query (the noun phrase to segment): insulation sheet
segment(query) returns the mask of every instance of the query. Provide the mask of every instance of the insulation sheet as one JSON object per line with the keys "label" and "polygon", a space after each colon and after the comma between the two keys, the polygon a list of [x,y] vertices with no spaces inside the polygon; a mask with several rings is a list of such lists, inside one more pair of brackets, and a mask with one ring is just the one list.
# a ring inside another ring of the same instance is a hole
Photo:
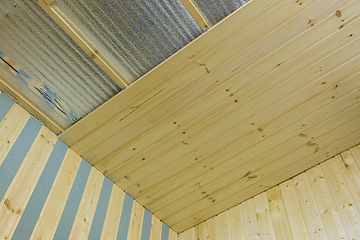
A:
{"label": "insulation sheet", "polygon": [[77,27],[81,32],[111,63],[114,67],[118,69],[129,82],[133,82],[138,78],[202,33],[202,30],[185,7],[180,0],[163,0],[159,1],[147,0],[104,0],[100,1],[94,0],[57,0],[52,3],[53,8],[58,11]]}
{"label": "insulation sheet", "polygon": [[95,64],[92,60],[33,0],[6,0],[1,2],[0,21],[0,58],[1,72],[0,77],[7,81],[24,95],[32,101],[62,127],[66,128],[72,122],[88,113],[121,90],[117,84]]}
{"label": "insulation sheet", "polygon": [[241,6],[247,1],[243,0],[192,0],[194,3],[211,25],[215,24],[224,18],[232,12],[237,9]]}

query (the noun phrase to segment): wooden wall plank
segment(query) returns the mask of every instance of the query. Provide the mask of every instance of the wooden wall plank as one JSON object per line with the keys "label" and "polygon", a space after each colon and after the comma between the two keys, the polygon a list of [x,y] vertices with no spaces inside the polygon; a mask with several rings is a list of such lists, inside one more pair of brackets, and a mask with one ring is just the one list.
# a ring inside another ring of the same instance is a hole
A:
{"label": "wooden wall plank", "polygon": [[299,240],[302,239],[309,240],[309,236],[304,220],[300,207],[300,206],[295,190],[292,180],[288,180],[280,185],[281,192],[283,197],[285,206],[289,221],[291,230],[292,231],[293,239]]}
{"label": "wooden wall plank", "polygon": [[41,127],[41,124],[33,118],[31,117],[28,121],[23,130],[20,134],[16,141],[3,162],[0,167],[0,180],[1,184],[0,187],[0,198],[3,198],[4,195],[12,181],[21,164],[30,148],[38,133]]}
{"label": "wooden wall plank", "polygon": [[[171,230],[169,232],[168,240],[178,240],[178,235],[175,231]],[[163,238],[160,240],[166,240],[168,239],[163,239]]]}
{"label": "wooden wall plank", "polygon": [[107,211],[100,239],[102,240],[109,239],[116,239],[118,231],[120,220],[121,215],[124,202],[125,193],[119,188],[114,184],[113,185],[111,194]]}
{"label": "wooden wall plank", "polygon": [[46,127],[44,125],[40,130],[30,149],[5,194],[0,204],[0,238],[7,239],[11,239],[14,232],[35,187],[45,166],[54,147],[57,139],[55,134]]}
{"label": "wooden wall plank", "polygon": [[293,238],[291,231],[287,214],[282,196],[281,191],[279,186],[276,186],[266,191],[267,196],[269,203],[270,211],[276,237],[277,240],[292,240]]}
{"label": "wooden wall plank", "polygon": [[[14,104],[14,103],[10,98],[5,95],[7,94],[0,94],[0,103],[1,101],[0,108],[0,121],[4,120],[3,119]],[[1,90],[0,92],[2,93]]]}
{"label": "wooden wall plank", "polygon": [[70,193],[67,197],[66,205],[63,209],[60,221],[58,224],[55,234],[53,238],[56,240],[68,239],[79,207],[86,184],[89,178],[88,179],[92,166],[83,159],[81,159],[80,167],[77,172],[75,180],[72,185]]}
{"label": "wooden wall plank", "polygon": [[341,152],[340,157],[335,158],[341,171],[344,178],[351,194],[355,203],[357,208],[360,209],[360,171],[350,151],[346,151],[342,153]]}
{"label": "wooden wall plank", "polygon": [[223,239],[225,240],[230,239],[230,218],[229,211],[226,211],[216,216],[217,222],[217,238],[219,239]]}
{"label": "wooden wall plank", "polygon": [[26,207],[12,238],[13,240],[20,239],[30,239],[31,235],[36,224],[39,219],[39,216],[47,198],[64,158],[67,151],[68,147],[60,141],[57,141],[55,146],[46,165],[29,201]]}
{"label": "wooden wall plank", "polygon": [[359,168],[360,168],[360,146],[356,146],[352,148],[351,147],[350,151],[354,158],[354,160]]}
{"label": "wooden wall plank", "polygon": [[194,227],[193,226],[195,233],[195,238],[200,240],[204,240],[208,238],[208,234],[206,226],[206,222],[203,222],[199,224]]}
{"label": "wooden wall plank", "polygon": [[92,168],[89,175],[79,206],[72,227],[69,237],[69,239],[87,239],[89,235],[93,219],[103,183],[104,177],[101,173],[94,168]]}
{"label": "wooden wall plank", "polygon": [[275,232],[271,216],[269,204],[269,200],[268,200],[266,192],[260,194],[253,198],[254,200],[255,209],[257,220],[260,235],[260,239],[263,240],[274,240],[276,239],[275,234]]}
{"label": "wooden wall plank", "polygon": [[99,240],[101,237],[103,227],[109,203],[109,201],[114,183],[112,181],[105,177],[104,179],[96,209],[91,226],[90,232],[88,238],[88,240]]}
{"label": "wooden wall plank", "polygon": [[[320,165],[323,171],[325,177],[329,186],[329,188],[342,220],[347,233],[350,239],[360,239],[360,233],[359,228],[360,220],[360,215],[358,210],[356,207],[350,192],[338,166],[334,157],[328,161],[325,162]],[[341,158],[339,155],[335,158]]]}
{"label": "wooden wall plank", "polygon": [[241,211],[241,206],[239,205],[229,209],[229,216],[230,226],[229,224],[230,232],[230,238],[228,239],[237,239],[235,238],[241,239],[245,239],[244,232],[242,216]]}
{"label": "wooden wall plank", "polygon": [[337,208],[332,198],[330,191],[323,173],[320,166],[318,165],[311,169],[306,172],[307,177],[308,177],[315,200],[320,214],[323,221],[326,232],[329,239],[348,239],[343,223],[341,219]]}
{"label": "wooden wall plank", "polygon": [[240,203],[241,207],[242,218],[243,222],[245,239],[258,240],[260,240],[260,234],[257,221],[254,203],[254,199],[249,199],[241,204]]}
{"label": "wooden wall plank", "polygon": [[163,224],[162,223],[158,218],[153,215],[152,214],[151,229],[150,236],[150,240],[163,240],[161,239],[162,235],[162,228]]}
{"label": "wooden wall plank", "polygon": [[[0,124],[0,166],[13,146],[15,142],[25,126],[30,117],[30,114],[17,104],[13,104],[13,105],[1,121]],[[1,105],[2,103],[0,99]]]}
{"label": "wooden wall plank", "polygon": [[30,239],[53,239],[60,220],[71,190],[80,165],[81,159],[76,153],[69,149],[68,149],[59,170],[54,182],[50,190],[49,194],[43,207],[38,220],[35,226]]}
{"label": "wooden wall plank", "polygon": [[138,239],[142,238],[141,237],[141,233],[144,215],[144,207],[135,201],[133,201],[133,203],[130,221],[129,225],[128,234],[127,240]]}
{"label": "wooden wall plank", "polygon": [[132,214],[133,203],[133,199],[127,194],[125,194],[123,207],[122,209],[120,223],[117,236],[117,240],[127,240],[129,231],[129,227]]}

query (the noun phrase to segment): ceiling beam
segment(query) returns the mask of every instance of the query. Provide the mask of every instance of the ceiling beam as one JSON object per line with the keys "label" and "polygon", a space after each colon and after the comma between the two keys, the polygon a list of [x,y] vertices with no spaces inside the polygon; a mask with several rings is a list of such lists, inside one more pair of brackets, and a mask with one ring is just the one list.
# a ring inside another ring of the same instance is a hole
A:
{"label": "ceiling beam", "polygon": [[41,8],[60,26],[78,45],[92,58],[94,62],[98,64],[101,69],[112,78],[112,80],[118,84],[121,88],[126,87],[130,84],[122,74],[111,64],[95,46],[93,46],[91,42],[68,20],[63,14],[52,7],[53,0],[35,0]]}
{"label": "ceiling beam", "polygon": [[184,5],[188,10],[193,17],[203,30],[209,29],[211,26],[211,24],[202,16],[201,12],[194,4],[191,0],[181,0]]}

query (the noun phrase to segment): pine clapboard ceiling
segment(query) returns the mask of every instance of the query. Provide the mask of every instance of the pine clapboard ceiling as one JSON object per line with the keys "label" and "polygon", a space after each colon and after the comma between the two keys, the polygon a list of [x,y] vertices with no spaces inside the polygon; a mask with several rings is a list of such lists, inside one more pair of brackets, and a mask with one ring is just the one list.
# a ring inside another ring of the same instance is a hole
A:
{"label": "pine clapboard ceiling", "polygon": [[274,1],[254,0],[248,3],[149,72],[61,134],[59,138],[177,232],[181,232],[335,155],[360,142],[360,2],[355,0],[278,0]]}

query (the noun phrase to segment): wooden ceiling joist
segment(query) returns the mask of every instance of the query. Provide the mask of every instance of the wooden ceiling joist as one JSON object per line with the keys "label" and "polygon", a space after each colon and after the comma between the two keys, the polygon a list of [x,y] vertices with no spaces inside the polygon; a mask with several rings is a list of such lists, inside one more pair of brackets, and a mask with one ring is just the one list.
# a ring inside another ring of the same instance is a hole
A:
{"label": "wooden ceiling joist", "polygon": [[203,30],[209,29],[211,26],[207,20],[205,19],[201,13],[201,12],[194,4],[191,0],[181,0],[184,5],[188,10],[195,20],[200,26],[202,29]]}
{"label": "wooden ceiling joist", "polygon": [[103,71],[111,77],[114,82],[118,84],[121,88],[126,87],[130,84],[125,78],[103,55],[96,47],[92,45],[92,44],[63,14],[52,7],[53,0],[35,0],[38,4],[58,25],[74,40],[98,65]]}
{"label": "wooden ceiling joist", "polygon": [[64,132],[59,138],[176,231],[181,232],[319,163],[359,143],[360,139],[360,62],[360,2],[355,0],[333,1],[324,0],[308,1],[279,0],[275,1],[253,0],[184,48],[119,94]]}

